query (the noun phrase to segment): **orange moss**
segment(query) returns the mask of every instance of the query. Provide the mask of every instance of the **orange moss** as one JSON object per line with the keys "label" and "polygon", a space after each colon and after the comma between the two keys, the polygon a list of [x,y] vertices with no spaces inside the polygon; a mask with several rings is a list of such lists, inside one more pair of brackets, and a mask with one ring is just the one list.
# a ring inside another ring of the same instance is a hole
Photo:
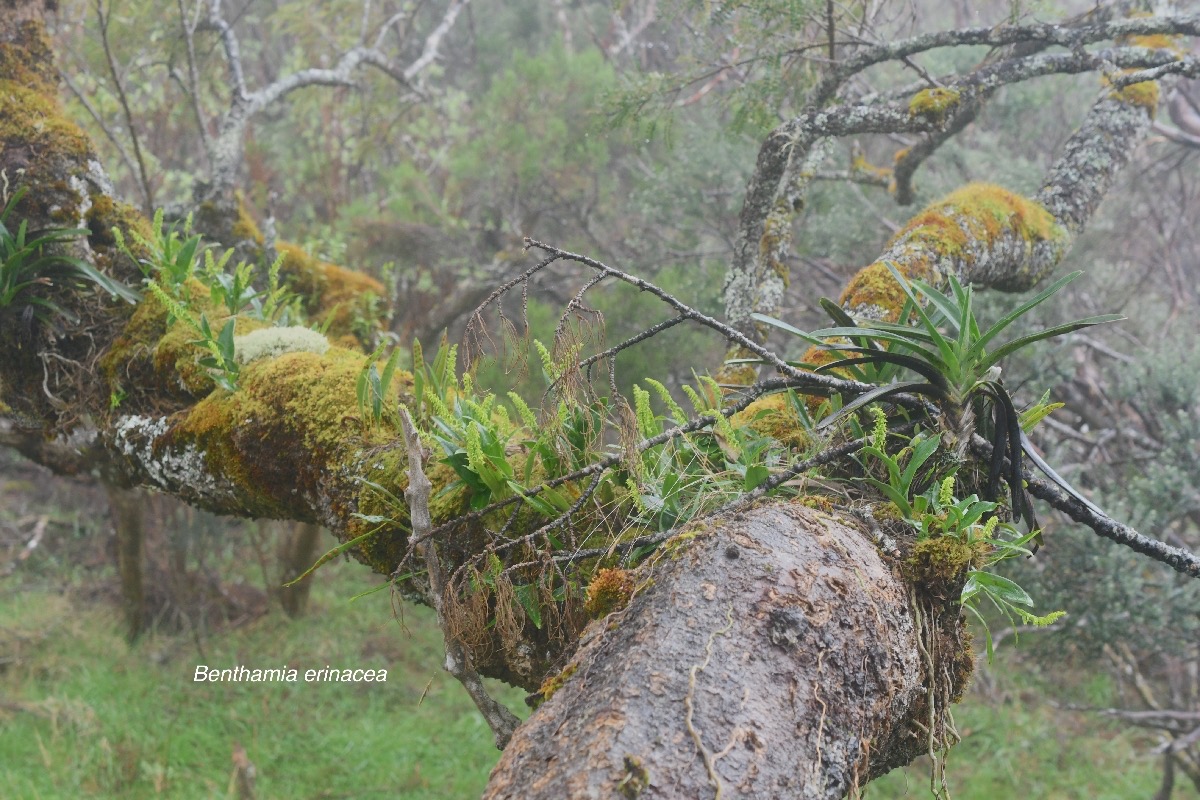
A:
{"label": "orange moss", "polygon": [[[885,320],[896,321],[903,306],[905,298],[898,285],[883,262],[876,262],[857,272],[839,298],[839,303],[844,307],[854,308],[865,306],[881,308],[885,311]],[[893,264],[906,277],[926,280],[932,277],[931,259],[914,259],[905,264]],[[840,357],[828,351],[812,348],[805,356],[805,361],[818,364],[826,363]]]}
{"label": "orange moss", "polygon": [[[916,215],[893,238],[888,248],[904,247],[905,256],[892,263],[906,277],[931,281],[937,279],[935,265],[959,264],[969,268],[978,252],[988,250],[1001,236],[1016,235],[1029,244],[1063,239],[1065,232],[1046,209],[1028,198],[992,184],[976,183],[961,188]],[[886,319],[895,321],[903,305],[904,296],[882,260],[866,267],[853,277],[840,299],[843,306],[853,308],[865,306],[884,309]]]}
{"label": "orange moss", "polygon": [[633,574],[627,570],[603,568],[599,570],[588,586],[584,610],[593,618],[600,618],[626,607],[633,596],[634,588]]}
{"label": "orange moss", "polygon": [[309,315],[320,324],[329,323],[327,331],[331,339],[359,336],[366,330],[378,328],[382,313],[379,306],[384,295],[384,286],[371,276],[322,261],[310,255],[297,245],[279,242],[277,249],[285,257],[281,271],[293,289],[304,298]]}

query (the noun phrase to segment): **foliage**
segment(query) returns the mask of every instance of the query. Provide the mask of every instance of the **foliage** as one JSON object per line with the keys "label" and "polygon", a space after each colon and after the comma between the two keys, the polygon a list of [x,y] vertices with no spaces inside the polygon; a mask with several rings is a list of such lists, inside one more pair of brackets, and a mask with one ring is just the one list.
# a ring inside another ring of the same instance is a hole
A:
{"label": "foliage", "polygon": [[[1097,377],[1107,389],[1107,401],[1119,409],[1134,409],[1147,420],[1151,441],[1135,442],[1120,436],[1117,446],[1088,457],[1089,441],[1042,436],[1039,444],[1047,448],[1047,458],[1059,463],[1079,462],[1087,465],[1078,480],[1085,485],[1097,504],[1139,530],[1157,531],[1162,538],[1195,550],[1198,544],[1195,520],[1200,508],[1194,477],[1200,473],[1200,406],[1200,349],[1185,337],[1151,337],[1134,364],[1114,363]],[[1091,659],[1101,655],[1105,646],[1124,645],[1153,663],[1169,657],[1187,657],[1200,639],[1200,582],[1146,567],[1141,557],[1109,542],[1097,542],[1091,533],[1066,523],[1055,530],[1050,564],[1017,564],[1016,575],[1022,584],[1088,623],[1069,627],[1064,636],[1036,642],[1036,652],[1050,663],[1058,663],[1067,652]],[[1103,430],[1088,437],[1105,436]]]}
{"label": "foliage", "polygon": [[[236,391],[241,364],[253,359],[239,355],[235,339],[236,319],[240,316],[261,320],[282,328],[293,327],[292,322],[304,320],[300,298],[282,284],[279,273],[285,256],[278,255],[268,269],[267,290],[259,291],[252,285],[256,272],[254,264],[240,262],[229,269],[234,250],[228,249],[217,257],[212,248],[204,246],[202,236],[191,232],[191,216],[179,223],[164,226],[164,212],[160,208],[154,215],[151,235],[146,237],[134,230],[128,231],[140,250],[149,254],[139,258],[135,256],[118,227],[112,230],[118,249],[141,266],[147,289],[168,309],[168,325],[180,320],[200,336],[192,342],[206,352],[196,363],[208,370],[217,385],[228,391]],[[206,309],[194,296],[190,287],[195,281],[207,289],[210,303]],[[278,342],[256,351],[259,358],[267,350],[287,351],[289,344]],[[224,320],[219,331],[215,331],[209,312],[219,311]],[[319,347],[319,342],[309,342],[304,349]],[[204,267],[197,269],[202,258]]]}
{"label": "foliage", "polygon": [[[860,326],[830,302],[824,305],[840,325],[805,334],[773,318],[755,314],[759,321],[797,333],[819,348],[853,355],[814,367],[817,372],[868,366],[873,372],[857,374],[861,378],[887,382],[847,402],[840,411],[821,422],[826,427],[869,405],[904,393],[926,395],[936,400],[945,415],[956,451],[964,451],[979,419],[982,430],[989,435],[993,453],[987,478],[986,497],[997,499],[1001,477],[1008,483],[1013,514],[1035,526],[1032,507],[1023,487],[1023,455],[1029,451],[1023,439],[1021,417],[1000,378],[1000,360],[1039,341],[1124,317],[1117,315],[1101,315],[1052,326],[993,346],[994,342],[1006,329],[1083,273],[1076,271],[1062,278],[1006,314],[982,332],[974,314],[972,287],[963,287],[954,275],[947,276],[948,291],[944,293],[922,281],[908,279],[890,263],[886,265],[907,299],[897,322],[872,321]],[[924,380],[890,380],[896,367],[917,373]],[[904,324],[914,316],[918,325]]]}
{"label": "foliage", "polygon": [[0,214],[0,315],[14,314],[19,306],[29,309],[32,317],[45,323],[57,316],[71,322],[78,321],[74,314],[49,298],[36,295],[37,287],[53,287],[62,283],[92,283],[113,296],[135,304],[139,299],[137,293],[123,284],[104,275],[83,260],[55,251],[55,246],[67,245],[90,233],[85,229],[56,228],[30,233],[27,220],[20,222],[15,232],[10,229],[8,219],[16,205],[28,191],[28,187],[22,187],[14,192]]}
{"label": "foliage", "polygon": [[[748,425],[735,426],[721,414],[722,391],[710,377],[699,376],[695,388],[685,384],[682,388],[697,416],[713,416],[717,420],[712,429],[684,435],[642,451],[634,465],[628,484],[637,503],[639,523],[665,532],[713,511],[744,493],[755,490],[777,469],[786,465],[790,454],[776,440],[756,432]],[[652,379],[646,379],[668,413],[660,416],[652,411],[649,392],[634,385],[635,411],[639,436],[647,440],[688,422],[689,416],[672,398],[664,385]]]}
{"label": "foliage", "polygon": [[203,312],[198,318],[183,304],[171,296],[155,281],[147,285],[148,290],[157,297],[169,311],[169,320],[174,321],[183,321],[201,337],[190,343],[200,346],[207,354],[196,362],[209,370],[214,382],[223,389],[232,392],[236,391],[240,367],[235,344],[235,320],[232,316],[226,320],[219,333],[214,334],[207,315]]}
{"label": "foliage", "polygon": [[386,416],[399,428],[398,407],[388,408],[387,400],[391,395],[391,384],[402,350],[394,347],[381,372],[376,363],[389,343],[385,341],[366,360],[356,382],[356,394],[360,415],[378,426]]}
{"label": "foliage", "polygon": [[[628,75],[624,89],[610,97],[611,114],[616,123],[636,125],[640,135],[650,136],[672,128],[678,109],[704,99],[721,107],[731,131],[759,136],[804,104],[806,94],[820,75],[820,63],[829,58],[826,31],[826,4],[809,0],[753,0],[736,3],[698,3],[687,0],[672,0],[663,14],[671,24],[662,35],[670,61]],[[854,25],[855,10],[840,6],[835,9],[836,25]]]}
{"label": "foliage", "polygon": [[[130,229],[129,234],[140,249],[148,253],[147,257],[136,257],[126,243],[123,231],[119,228],[113,228],[113,235],[120,250],[141,267],[144,276],[148,279],[159,281],[173,296],[180,297],[187,280],[193,276],[202,239],[201,235],[191,233],[192,219],[190,215],[180,223],[164,226],[164,213],[162,209],[157,209],[152,220],[153,235],[144,238],[137,230]],[[222,266],[229,256],[222,258]]]}
{"label": "foliage", "polygon": [[865,480],[896,506],[902,519],[913,529],[918,543],[938,537],[948,537],[966,546],[965,581],[959,600],[981,624],[985,634],[987,658],[993,659],[993,639],[988,621],[981,612],[980,603],[985,599],[1014,625],[1017,619],[1036,626],[1049,625],[1064,614],[1060,611],[1038,617],[1025,609],[1033,606],[1033,599],[1015,581],[994,573],[994,567],[1007,560],[1033,554],[1026,545],[1040,534],[1035,530],[1022,534],[1011,524],[1000,520],[997,503],[981,500],[973,494],[961,499],[954,497],[955,477],[953,473],[943,475],[920,494],[914,492],[913,486],[921,469],[938,450],[942,440],[927,433],[919,433],[893,456],[887,452],[887,417],[877,406],[871,406],[876,422],[870,443],[859,452],[886,467],[887,480],[879,480],[870,475],[870,462],[863,463]]}

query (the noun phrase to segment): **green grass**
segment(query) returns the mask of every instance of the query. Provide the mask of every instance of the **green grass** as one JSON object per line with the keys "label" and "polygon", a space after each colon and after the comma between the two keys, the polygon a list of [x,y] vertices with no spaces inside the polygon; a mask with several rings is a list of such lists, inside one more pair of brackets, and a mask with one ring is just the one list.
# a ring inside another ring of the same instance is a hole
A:
{"label": "green grass", "polygon": [[[1147,755],[1157,740],[1093,714],[1054,707],[1054,702],[1101,707],[1117,704],[1110,684],[1102,674],[1058,675],[1054,685],[1028,673],[1011,646],[1007,653],[998,655],[995,674],[997,685],[990,699],[973,690],[953,712],[962,741],[949,754],[946,779],[954,800],[994,800],[1001,797],[1028,800],[1124,800],[1153,797],[1161,779],[1161,757]],[[870,784],[864,795],[871,800],[930,797],[930,761],[923,757],[904,769],[899,769]],[[1186,780],[1176,779],[1174,800],[1200,797]],[[1063,683],[1074,687],[1064,691]]]}
{"label": "green grass", "polygon": [[[460,687],[441,670],[441,641],[427,610],[406,608],[407,634],[392,617],[386,591],[349,603],[346,599],[363,588],[364,570],[339,563],[321,571],[309,617],[294,623],[276,611],[244,627],[203,640],[203,654],[189,636],[151,636],[132,650],[123,642],[114,609],[104,606],[82,608],[64,596],[41,590],[0,593],[0,655],[12,661],[0,669],[0,788],[4,798],[142,797],[207,798],[228,796],[232,747],[239,742],[257,768],[259,797],[326,798],[459,798],[479,796],[497,756],[489,731]],[[194,683],[196,664],[271,668],[285,664],[299,668],[335,666],[388,669],[387,683]],[[519,712],[522,694],[504,689],[501,697]]]}

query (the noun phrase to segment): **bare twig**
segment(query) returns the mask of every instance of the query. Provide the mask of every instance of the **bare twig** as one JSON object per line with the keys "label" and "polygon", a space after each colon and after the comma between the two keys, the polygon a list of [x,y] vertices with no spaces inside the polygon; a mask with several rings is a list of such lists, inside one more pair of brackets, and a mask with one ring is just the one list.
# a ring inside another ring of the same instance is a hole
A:
{"label": "bare twig", "polygon": [[201,3],[197,2],[195,13],[190,21],[183,0],[177,0],[177,6],[179,11],[181,31],[184,39],[187,65],[188,70],[186,83],[176,70],[172,69],[172,75],[184,90],[189,99],[203,148],[211,171],[213,164],[213,150],[201,105],[199,75],[195,45],[195,33],[200,21]]}
{"label": "bare twig", "polygon": [[[137,175],[137,168],[124,143],[120,140],[107,122],[100,114],[89,98],[66,72],[60,70],[60,77],[72,93],[96,123],[107,138],[117,150],[122,162],[131,175]],[[145,197],[143,191],[143,201],[148,202]],[[143,190],[140,183],[139,191]]]}
{"label": "bare twig", "polygon": [[407,448],[409,484],[404,493],[410,508],[410,517],[414,539],[421,541],[419,548],[427,567],[433,604],[443,636],[445,649],[445,668],[462,684],[493,731],[497,748],[504,749],[521,722],[509,709],[491,697],[472,664],[469,653],[453,632],[445,610],[446,577],[439,560],[434,541],[429,535],[432,526],[429,508],[429,500],[432,486],[422,468],[425,454],[412,421],[406,409],[401,409],[401,420]]}
{"label": "bare twig", "polygon": [[95,6],[102,46],[114,85],[116,95],[121,106],[137,165],[136,176],[143,199],[143,209],[145,214],[150,215],[154,209],[153,195],[139,141],[138,130],[129,105],[127,93],[110,44],[108,29],[111,12],[105,13],[103,0],[95,0]]}

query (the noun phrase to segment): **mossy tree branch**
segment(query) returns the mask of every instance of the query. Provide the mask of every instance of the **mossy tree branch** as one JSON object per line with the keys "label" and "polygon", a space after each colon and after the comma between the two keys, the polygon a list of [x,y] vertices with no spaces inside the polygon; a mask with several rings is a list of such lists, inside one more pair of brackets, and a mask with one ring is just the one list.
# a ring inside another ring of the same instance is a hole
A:
{"label": "mossy tree branch", "polygon": [[[1140,46],[1132,37],[1171,34],[1194,36],[1200,34],[1200,16],[1188,16],[1101,20],[1080,26],[1062,25],[1006,26],[931,34],[892,44],[868,48],[841,61],[811,93],[814,107],[779,126],[764,142],[746,190],[737,241],[725,289],[726,319],[745,335],[761,342],[766,332],[750,318],[753,312],[776,316],[788,278],[792,218],[803,206],[807,185],[818,172],[827,139],[870,133],[925,133],[931,136],[920,149],[929,151],[966,123],[995,88],[1047,75],[1123,69],[1161,68],[1191,74],[1197,69],[1173,50]],[[935,48],[967,44],[1013,45],[1013,57],[987,61],[971,73],[939,78],[940,88],[922,91],[908,99],[885,96],[825,107],[846,80],[870,66]],[[1126,36],[1132,45],[1087,51],[1085,45]],[[1043,43],[1071,47],[1071,53],[1030,53]],[[1128,154],[1141,130],[1122,138],[1117,146]],[[1138,98],[1129,92],[1121,99],[1147,107],[1145,91]],[[909,163],[900,158],[902,170],[914,169],[922,153],[914,152]],[[1075,213],[1066,228],[1076,233],[1084,221]],[[1125,162],[1108,160],[1101,166],[1112,174]],[[725,379],[735,381],[740,377],[726,370]],[[1093,169],[1085,178],[1101,178]],[[736,347],[730,355],[743,355]]]}

